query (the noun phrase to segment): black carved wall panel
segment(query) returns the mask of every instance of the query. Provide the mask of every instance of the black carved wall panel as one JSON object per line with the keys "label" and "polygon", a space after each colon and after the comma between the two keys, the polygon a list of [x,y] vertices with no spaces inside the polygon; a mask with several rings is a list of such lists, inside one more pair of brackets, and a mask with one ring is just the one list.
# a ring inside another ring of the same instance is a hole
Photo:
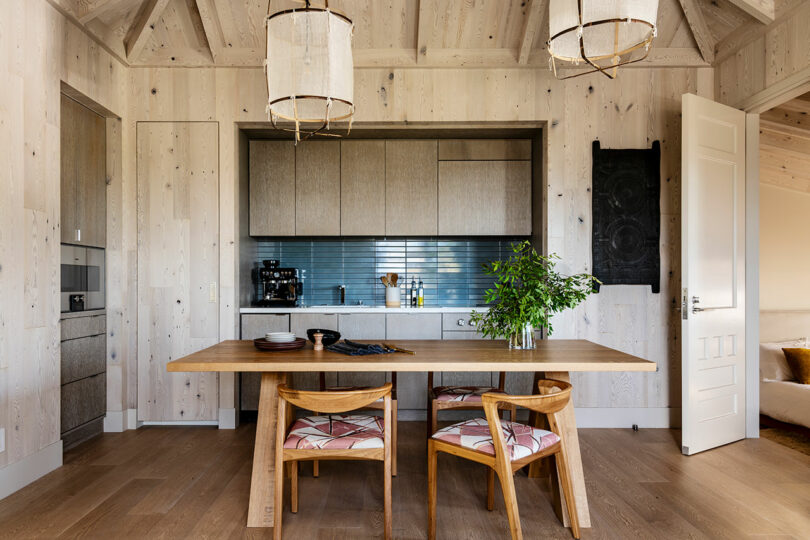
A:
{"label": "black carved wall panel", "polygon": [[650,284],[654,294],[660,292],[660,256],[659,249],[660,227],[660,145],[658,141],[654,142],[651,149],[637,150],[623,150],[601,149],[599,141],[593,141],[592,197],[593,227],[592,249],[593,253],[593,274],[604,284]]}

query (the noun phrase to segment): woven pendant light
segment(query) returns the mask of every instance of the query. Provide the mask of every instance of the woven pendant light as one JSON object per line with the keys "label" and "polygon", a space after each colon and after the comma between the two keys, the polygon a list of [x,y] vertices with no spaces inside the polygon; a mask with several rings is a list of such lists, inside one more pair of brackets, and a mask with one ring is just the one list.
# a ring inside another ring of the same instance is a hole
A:
{"label": "woven pendant light", "polygon": [[[552,70],[557,78],[565,79],[599,71],[611,79],[616,77],[618,67],[643,60],[648,54],[652,41],[656,34],[658,0],[549,0],[549,35],[548,48]],[[564,68],[577,67],[584,64],[593,68],[563,77],[557,70]]]}
{"label": "woven pendant light", "polygon": [[265,64],[268,93],[267,113],[274,127],[295,132],[296,141],[308,138],[316,134],[338,136],[327,132],[333,122],[348,121],[350,130],[354,112],[353,95],[354,84],[352,50],[351,46],[353,23],[349,18],[329,9],[328,0],[325,0],[324,7],[312,7],[308,0],[300,8],[288,9],[268,14],[266,21],[267,33],[267,58]]}

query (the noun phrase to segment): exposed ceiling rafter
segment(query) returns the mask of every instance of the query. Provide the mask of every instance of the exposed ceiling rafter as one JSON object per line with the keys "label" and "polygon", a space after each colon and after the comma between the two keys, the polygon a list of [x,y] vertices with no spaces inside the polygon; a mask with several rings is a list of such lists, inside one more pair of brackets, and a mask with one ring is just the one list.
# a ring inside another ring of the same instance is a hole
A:
{"label": "exposed ceiling rafter", "polygon": [[417,64],[423,63],[427,58],[427,41],[434,19],[430,12],[430,7],[434,2],[434,0],[419,0],[419,6],[417,14],[417,35],[416,44],[417,42],[416,58]]}
{"label": "exposed ceiling rafter", "polygon": [[154,29],[155,24],[163,13],[170,0],[147,0],[142,6],[135,23],[128,33],[125,39],[125,48],[128,62],[132,63],[139,57]]}
{"label": "exposed ceiling rafter", "polygon": [[764,24],[769,24],[775,20],[775,0],[728,0],[734,5]]}
{"label": "exposed ceiling rafter", "polygon": [[715,55],[715,41],[709,29],[703,14],[697,0],[679,0],[680,4],[699,49],[704,60],[710,64],[713,63]]}
{"label": "exposed ceiling rafter", "polygon": [[207,42],[214,62],[216,63],[221,60],[224,44],[223,35],[220,23],[213,0],[195,0],[196,4],[203,26]]}
{"label": "exposed ceiling rafter", "polygon": [[528,12],[525,18],[523,27],[517,56],[519,64],[527,64],[536,35],[540,33],[545,13],[547,12],[548,0],[529,0]]}

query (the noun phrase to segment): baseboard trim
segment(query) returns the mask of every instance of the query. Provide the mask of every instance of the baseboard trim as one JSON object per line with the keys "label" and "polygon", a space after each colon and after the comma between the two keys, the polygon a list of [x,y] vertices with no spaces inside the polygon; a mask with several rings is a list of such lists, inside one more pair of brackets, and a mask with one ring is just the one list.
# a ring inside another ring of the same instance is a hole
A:
{"label": "baseboard trim", "polygon": [[104,432],[124,432],[122,431],[137,429],[141,425],[137,420],[137,409],[128,409],[124,411],[107,411],[104,421]]}
{"label": "baseboard trim", "polygon": [[63,458],[62,439],[14,463],[8,465],[0,470],[0,498],[1,500],[52,471],[62,466]]}
{"label": "baseboard trim", "polygon": [[138,423],[142,426],[219,426],[219,420],[200,420],[198,421],[145,421]]}
{"label": "baseboard trim", "polygon": [[[665,407],[653,408],[621,408],[583,407],[574,409],[578,428],[631,428],[634,424],[641,428],[663,428],[680,427],[681,415],[681,409]],[[441,420],[456,421],[483,415],[481,411],[459,411],[445,410],[440,413]],[[398,421],[426,421],[426,411],[419,409],[398,410]],[[518,411],[518,421],[526,421],[527,411]]]}
{"label": "baseboard trim", "polygon": [[235,408],[219,408],[219,418],[218,425],[219,429],[235,429],[237,426],[237,416]]}

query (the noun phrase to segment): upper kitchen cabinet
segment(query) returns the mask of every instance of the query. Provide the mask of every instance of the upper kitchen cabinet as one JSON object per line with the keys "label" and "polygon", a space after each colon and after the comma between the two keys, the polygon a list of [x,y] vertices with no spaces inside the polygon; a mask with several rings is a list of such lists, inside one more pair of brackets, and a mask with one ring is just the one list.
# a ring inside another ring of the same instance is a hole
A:
{"label": "upper kitchen cabinet", "polygon": [[66,96],[62,94],[61,101],[61,242],[103,248],[106,244],[106,119]]}
{"label": "upper kitchen cabinet", "polygon": [[468,235],[479,236],[523,236],[531,234],[531,197],[532,189],[531,142],[527,140],[450,140],[439,142],[438,203],[438,234],[444,236]]}
{"label": "upper kitchen cabinet", "polygon": [[438,144],[436,140],[386,140],[385,145],[385,235],[435,236],[438,232],[437,165]]}
{"label": "upper kitchen cabinet", "polygon": [[341,234],[347,236],[369,236],[378,235],[384,232],[386,211],[384,194],[386,189],[385,170],[385,140],[345,140],[341,142],[340,179],[341,190],[340,197]]}
{"label": "upper kitchen cabinet", "polygon": [[293,141],[276,141],[254,140],[250,142],[249,159],[250,183],[250,236],[295,236],[296,216],[296,176],[296,149]]}
{"label": "upper kitchen cabinet", "polygon": [[340,159],[340,141],[303,141],[296,146],[295,169],[295,235],[300,236],[340,236],[341,217],[340,212],[341,203],[340,176],[341,172]]}

